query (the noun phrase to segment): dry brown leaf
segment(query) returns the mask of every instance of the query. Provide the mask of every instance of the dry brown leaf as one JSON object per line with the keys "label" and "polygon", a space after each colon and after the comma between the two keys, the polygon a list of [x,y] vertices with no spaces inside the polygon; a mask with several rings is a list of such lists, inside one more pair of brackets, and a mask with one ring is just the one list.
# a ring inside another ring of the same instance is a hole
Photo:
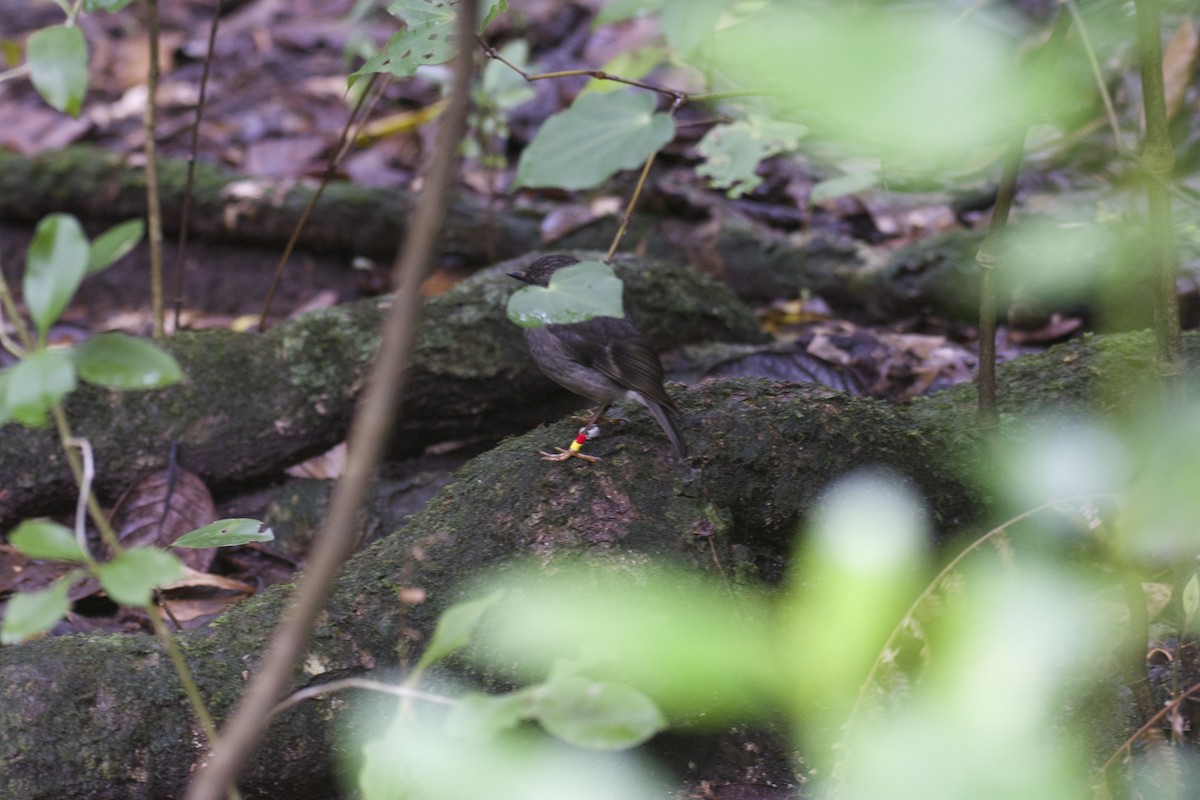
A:
{"label": "dry brown leaf", "polygon": [[[203,482],[193,473],[178,468],[150,473],[139,480],[121,497],[111,515],[122,546],[150,546],[167,547],[182,535],[217,520],[215,505],[211,494]],[[187,566],[203,571],[208,569],[215,556],[215,549],[181,548],[176,552]]]}

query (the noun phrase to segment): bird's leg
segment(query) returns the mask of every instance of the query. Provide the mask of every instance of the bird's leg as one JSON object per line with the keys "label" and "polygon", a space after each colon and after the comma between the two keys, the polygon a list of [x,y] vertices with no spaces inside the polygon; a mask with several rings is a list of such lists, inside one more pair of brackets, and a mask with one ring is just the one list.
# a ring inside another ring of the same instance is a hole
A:
{"label": "bird's leg", "polygon": [[[590,439],[599,435],[599,427],[594,424],[589,424],[580,429],[574,440],[568,449],[556,448],[557,453],[538,452],[544,461],[564,461],[570,458],[575,457],[592,463],[599,462],[601,458],[581,453],[583,445]],[[602,415],[603,409],[597,415]]]}
{"label": "bird's leg", "polygon": [[611,404],[605,404],[593,413],[590,409],[586,415],[573,415],[569,418],[574,422],[582,423],[587,427],[607,423],[613,423],[624,425],[628,422],[624,418],[616,417],[609,417],[605,415]]}

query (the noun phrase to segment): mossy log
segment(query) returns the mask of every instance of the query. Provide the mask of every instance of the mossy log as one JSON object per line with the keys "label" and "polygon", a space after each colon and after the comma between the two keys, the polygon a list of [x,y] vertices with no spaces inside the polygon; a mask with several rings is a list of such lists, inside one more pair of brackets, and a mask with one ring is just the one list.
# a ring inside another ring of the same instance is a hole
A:
{"label": "mossy log", "polygon": [[[569,420],[508,441],[472,462],[403,530],[371,546],[349,564],[319,624],[311,651],[295,675],[296,688],[374,671],[383,675],[411,663],[441,610],[461,597],[461,581],[519,556],[536,554],[545,564],[578,552],[669,559],[711,570],[714,551],[730,576],[777,581],[797,526],[829,480],[862,464],[888,464],[931,501],[939,524],[952,529],[980,513],[972,494],[938,469],[943,460],[934,441],[913,428],[904,413],[872,401],[823,390],[749,380],[712,383],[681,395],[685,429],[695,454],[687,465],[678,464],[652,418],[642,411],[632,414],[623,432],[592,442],[591,451],[605,458],[600,464],[541,462],[532,451],[569,438],[575,427]],[[171,667],[155,642],[147,637],[73,635],[0,650],[0,793],[9,798],[66,797],[93,800],[177,797],[203,754],[202,742]],[[333,796],[332,753],[348,746],[334,737],[354,730],[355,711],[383,701],[373,696],[336,696],[303,704],[279,716],[242,787],[246,798],[295,798],[297,786],[308,796]],[[231,609],[207,629],[179,637],[205,696],[219,719],[228,713],[283,607],[290,588],[276,587]],[[410,607],[397,600],[399,588],[421,588],[428,601]]]}
{"label": "mossy log", "polygon": [[[119,491],[142,472],[165,466],[174,443],[180,463],[217,489],[271,477],[283,469],[342,440],[377,344],[382,301],[371,300],[305,315],[260,335],[217,331],[179,333],[166,343],[185,369],[186,382],[160,391],[119,393],[84,385],[69,397],[65,406],[75,434],[89,438],[95,451],[100,491]],[[416,453],[436,442],[474,438],[495,440],[561,414],[555,403],[569,396],[541,374],[529,358],[520,330],[505,318],[505,300],[521,284],[503,274],[518,262],[499,265],[425,302],[421,329],[392,451],[398,455]],[[751,312],[719,284],[682,267],[643,259],[614,265],[626,283],[627,304],[647,336],[663,351],[698,341],[760,341],[763,337]],[[55,433],[10,425],[0,428],[0,521],[72,506],[75,491]]]}
{"label": "mossy log", "polygon": [[[620,433],[590,443],[601,463],[542,463],[531,451],[570,437],[576,425],[567,421],[510,440],[471,462],[403,529],[369,547],[349,563],[318,626],[310,652],[293,677],[295,689],[359,674],[387,675],[412,663],[440,611],[463,597],[463,582],[516,557],[534,555],[545,565],[582,553],[611,558],[668,559],[712,570],[715,556],[734,580],[774,582],[781,577],[793,538],[828,482],[859,467],[884,466],[902,476],[928,503],[936,536],[958,533],[991,522],[985,496],[966,479],[988,456],[972,433],[973,391],[968,386],[901,408],[821,389],[749,379],[706,383],[682,394],[683,426],[694,455],[682,466],[647,413],[637,410]],[[146,800],[178,797],[204,749],[175,677],[155,642],[145,637],[73,635],[0,650],[0,791],[10,797]],[[1153,385],[1152,341],[1141,335],[1084,339],[1001,367],[1007,391],[1001,402],[1005,419],[1063,408],[1115,414],[1138,408]],[[360,712],[384,701],[356,693],[306,702],[278,716],[242,784],[247,798],[293,798],[301,786],[307,796],[336,796],[334,752],[346,753],[347,737],[362,732]],[[182,645],[217,718],[225,717],[253,667],[291,589],[275,587],[227,612],[207,629],[181,635]],[[398,600],[401,587],[421,589],[426,602],[407,606]],[[1200,336],[1187,337],[1193,355],[1200,350]]]}

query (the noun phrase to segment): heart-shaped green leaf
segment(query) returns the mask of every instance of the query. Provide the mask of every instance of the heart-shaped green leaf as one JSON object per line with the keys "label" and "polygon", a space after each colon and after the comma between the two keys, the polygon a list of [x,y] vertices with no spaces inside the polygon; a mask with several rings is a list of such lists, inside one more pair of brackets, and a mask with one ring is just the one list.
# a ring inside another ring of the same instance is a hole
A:
{"label": "heart-shaped green leaf", "polygon": [[651,155],[675,137],[675,124],[669,115],[655,112],[655,97],[648,93],[615,92],[603,94],[591,93],[580,95],[570,108],[548,119],[522,154],[518,166],[516,185],[528,187],[556,187],[571,190],[594,187],[618,171],[638,167]]}
{"label": "heart-shaped green leaf", "polygon": [[510,320],[523,327],[531,328],[554,324],[571,324],[602,316],[623,318],[622,283],[609,266],[598,261],[586,261],[556,270],[551,277],[549,287],[528,286],[519,290],[510,297],[507,307],[507,313]]}

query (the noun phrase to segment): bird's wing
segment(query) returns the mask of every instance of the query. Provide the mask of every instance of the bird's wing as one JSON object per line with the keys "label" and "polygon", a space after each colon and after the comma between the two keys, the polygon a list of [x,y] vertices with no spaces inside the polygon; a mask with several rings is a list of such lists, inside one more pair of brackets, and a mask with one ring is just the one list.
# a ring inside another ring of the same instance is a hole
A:
{"label": "bird's wing", "polygon": [[575,360],[600,372],[618,385],[638,392],[644,396],[674,411],[677,407],[663,387],[664,373],[658,356],[629,320],[610,317],[596,317],[584,322],[558,326],[565,351]]}

